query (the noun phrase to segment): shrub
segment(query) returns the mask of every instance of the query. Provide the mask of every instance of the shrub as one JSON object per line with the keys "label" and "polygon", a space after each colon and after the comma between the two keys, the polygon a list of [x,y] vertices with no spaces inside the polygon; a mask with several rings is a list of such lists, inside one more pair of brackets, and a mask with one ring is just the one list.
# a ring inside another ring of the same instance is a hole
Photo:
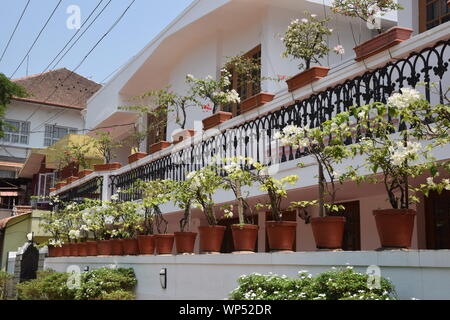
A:
{"label": "shrub", "polygon": [[285,276],[253,274],[249,276],[242,276],[238,281],[239,287],[230,293],[230,300],[391,300],[396,299],[394,286],[387,280],[383,278],[380,279],[380,288],[369,289],[367,284],[369,275],[356,272],[350,267],[344,269],[336,269],[320,274],[316,278],[305,272],[299,273],[299,278],[289,278]]}
{"label": "shrub", "polygon": [[71,289],[67,285],[70,273],[57,272],[50,270],[39,272],[37,279],[19,284],[17,285],[18,295],[18,299],[23,300],[131,300],[135,299],[133,292],[137,282],[133,269],[125,269],[123,268],[115,269],[102,268],[82,274],[80,278],[80,287]]}
{"label": "shrub", "polygon": [[81,286],[76,295],[76,299],[81,300],[92,300],[100,298],[105,294],[111,294],[118,291],[125,291],[132,292],[137,283],[133,269],[127,269],[123,268],[115,269],[102,268],[82,274]]}
{"label": "shrub", "polygon": [[7,289],[8,283],[12,277],[12,275],[4,271],[0,270],[0,300],[5,300],[7,297]]}

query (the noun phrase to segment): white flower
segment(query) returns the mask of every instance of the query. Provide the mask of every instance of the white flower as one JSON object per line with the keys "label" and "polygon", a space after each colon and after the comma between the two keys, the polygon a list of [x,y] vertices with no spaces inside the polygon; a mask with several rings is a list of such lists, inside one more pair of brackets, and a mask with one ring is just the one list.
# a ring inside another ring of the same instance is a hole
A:
{"label": "white flower", "polygon": [[308,23],[310,21],[308,19],[304,18],[300,20],[302,21],[300,22],[304,23]]}
{"label": "white flower", "polygon": [[340,55],[344,55],[345,53],[345,48],[341,45],[336,45],[338,46],[334,47],[333,51],[338,54]]}
{"label": "white flower", "polygon": [[80,237],[80,230],[70,230],[69,233],[69,238],[72,239],[79,239]]}
{"label": "white flower", "polygon": [[115,194],[111,196],[111,200],[114,201],[115,201],[119,200],[119,195],[117,194]]}
{"label": "white flower", "polygon": [[397,107],[399,109],[406,109],[412,104],[420,100],[421,99],[421,95],[420,94],[417,90],[408,88],[402,88],[400,93],[396,93],[391,96],[388,100],[388,103],[393,106]]}
{"label": "white flower", "polygon": [[428,177],[427,179],[427,183],[429,186],[433,186],[435,185],[434,180],[434,178],[432,177]]}

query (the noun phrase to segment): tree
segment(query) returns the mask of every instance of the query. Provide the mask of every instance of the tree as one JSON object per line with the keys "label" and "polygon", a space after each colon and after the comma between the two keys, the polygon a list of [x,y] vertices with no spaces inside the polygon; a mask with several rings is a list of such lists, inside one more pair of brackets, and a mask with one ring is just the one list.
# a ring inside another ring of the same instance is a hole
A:
{"label": "tree", "polygon": [[5,110],[10,103],[13,97],[25,97],[29,96],[25,89],[19,85],[15,83],[10,81],[3,73],[0,73],[0,137],[3,137],[4,133],[3,129],[5,124],[4,119]]}

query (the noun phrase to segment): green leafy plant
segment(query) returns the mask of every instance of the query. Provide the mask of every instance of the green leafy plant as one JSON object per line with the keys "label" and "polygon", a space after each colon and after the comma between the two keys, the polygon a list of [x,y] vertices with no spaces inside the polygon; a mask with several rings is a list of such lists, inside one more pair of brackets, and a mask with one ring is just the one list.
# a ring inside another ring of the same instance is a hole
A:
{"label": "green leafy plant", "polygon": [[0,300],[6,300],[7,298],[7,291],[8,285],[11,280],[13,276],[13,275],[6,272],[7,271],[0,270]]}
{"label": "green leafy plant", "polygon": [[173,190],[171,198],[180,209],[184,210],[183,216],[179,223],[181,233],[190,229],[191,211],[193,206],[193,202],[195,198],[195,192],[190,186],[190,181],[181,181],[173,184]]}
{"label": "green leafy plant", "polygon": [[[326,121],[321,126],[314,128],[306,127],[288,126],[283,129],[281,133],[277,133],[275,138],[280,140],[281,144],[291,146],[296,149],[300,148],[313,156],[317,163],[318,167],[318,179],[319,191],[318,200],[297,202],[292,203],[294,207],[303,207],[313,205],[319,205],[319,217],[323,217],[332,212],[337,212],[344,209],[343,206],[336,204],[336,195],[338,190],[337,183],[341,183],[345,180],[346,175],[337,171],[334,167],[353,154],[350,149],[345,143],[355,130],[354,126],[349,125],[349,113],[341,113],[332,120]],[[303,162],[298,165],[303,168]]]}
{"label": "green leafy plant", "polygon": [[95,146],[97,149],[103,156],[105,163],[110,163],[112,159],[116,156],[115,150],[122,147],[122,143],[118,142],[112,138],[112,129],[106,129],[104,130],[95,132],[96,137],[95,140]]}
{"label": "green leafy plant", "polygon": [[37,279],[17,284],[18,300],[75,300],[76,296],[76,289],[72,289],[68,288],[67,284],[70,274],[68,273],[63,273],[55,272],[51,270],[38,272]]}
{"label": "green leafy plant", "polygon": [[[220,106],[232,103],[240,103],[240,98],[238,93],[234,89],[230,89],[231,81],[231,75],[229,71],[222,68],[221,75],[217,81],[210,76],[203,79],[198,79],[189,73],[186,77],[186,81],[190,87],[194,99],[203,110],[212,110],[213,115],[219,110]],[[202,102],[206,100],[206,104]]]}
{"label": "green leafy plant", "polygon": [[30,96],[25,89],[21,86],[11,81],[2,73],[0,73],[0,138],[4,136],[4,132],[3,128],[7,125],[4,120],[5,111],[7,107],[10,103],[13,97],[18,97],[22,98]]}
{"label": "green leafy plant", "polygon": [[[305,10],[305,18],[293,20],[286,31],[282,40],[286,49],[282,54],[283,57],[287,57],[291,56],[295,59],[298,59],[304,61],[299,65],[299,69],[309,70],[312,62],[319,63],[319,59],[324,57],[329,53],[330,49],[324,38],[332,34],[332,30],[327,25],[330,19],[328,18],[320,19],[315,15]],[[343,53],[342,49],[338,50],[335,48],[336,53]]]}
{"label": "green leafy plant", "polygon": [[198,171],[191,172],[187,175],[186,180],[189,183],[189,187],[193,190],[195,196],[194,199],[193,204],[197,207],[201,208],[207,220],[209,225],[214,226],[218,224],[218,221],[214,207],[215,203],[213,199],[213,196],[216,192],[222,186],[223,180],[217,173],[212,166],[208,166]]}
{"label": "green leafy plant", "polygon": [[380,277],[380,287],[368,286],[369,280],[369,275],[361,273],[355,272],[351,266],[344,269],[334,269],[330,271],[322,273],[314,277],[306,271],[299,272],[298,278],[290,278],[286,276],[281,276],[273,274],[267,275],[255,274],[241,276],[238,281],[239,287],[230,293],[230,300],[396,300],[396,295],[394,287],[387,279]]}
{"label": "green leafy plant", "polygon": [[375,16],[378,15],[382,16],[391,11],[403,9],[403,7],[394,0],[334,0],[332,4],[332,10],[334,13],[349,17],[353,17],[358,18],[362,20],[367,23],[371,23],[373,24]]}

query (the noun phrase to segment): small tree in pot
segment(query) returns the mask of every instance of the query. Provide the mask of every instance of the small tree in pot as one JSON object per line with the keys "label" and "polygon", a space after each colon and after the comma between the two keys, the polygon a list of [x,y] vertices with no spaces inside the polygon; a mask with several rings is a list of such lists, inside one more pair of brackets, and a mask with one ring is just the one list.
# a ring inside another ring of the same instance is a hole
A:
{"label": "small tree in pot", "polygon": [[256,205],[256,209],[265,209],[270,211],[272,217],[272,221],[266,221],[266,228],[270,249],[273,251],[291,251],[293,248],[296,235],[296,230],[297,222],[283,221],[283,212],[282,203],[283,199],[287,198],[287,185],[294,185],[298,180],[298,175],[289,175],[279,180],[274,178],[270,174],[269,168],[258,162],[253,162],[252,166],[254,170],[252,172],[254,178],[260,185],[260,190],[266,192],[269,199],[269,203],[260,203]]}
{"label": "small tree in pot", "polygon": [[167,234],[168,222],[164,217],[160,208],[160,206],[170,201],[171,200],[172,192],[174,185],[173,181],[169,180],[153,180],[148,182],[138,181],[135,183],[134,188],[142,192],[143,206],[151,210],[153,217],[154,224],[158,233],[155,237],[156,254],[171,254],[173,249],[174,239],[174,234]]}
{"label": "small tree in pot", "polygon": [[[327,25],[329,18],[319,19],[316,15],[305,11],[305,18],[293,20],[286,31],[282,40],[286,49],[282,54],[283,57],[292,57],[303,61],[298,68],[305,71],[287,80],[289,91],[294,91],[310,83],[328,75],[329,68],[316,66],[312,67],[311,63],[320,63],[319,59],[323,58],[331,51],[324,37],[332,35],[332,30]],[[343,47],[339,45],[333,50],[340,55],[344,53]]]}
{"label": "small tree in pot", "polygon": [[208,253],[216,253],[220,252],[224,234],[226,228],[218,225],[218,221],[214,207],[215,203],[213,197],[217,190],[221,188],[223,181],[221,177],[216,172],[213,167],[209,166],[197,171],[190,172],[187,176],[186,179],[189,184],[189,188],[194,191],[194,199],[193,204],[202,210],[209,226],[205,226],[199,227],[201,251]]}
{"label": "small tree in pot", "polygon": [[378,30],[378,35],[372,39],[361,44],[354,48],[357,56],[356,60],[360,61],[373,55],[389,48],[401,42],[410,38],[413,31],[414,30],[400,27],[394,27],[382,33],[381,17],[391,11],[403,9],[403,7],[394,0],[334,0],[332,7],[333,12],[344,16],[358,18],[367,24],[367,28]]}
{"label": "small tree in pot", "polygon": [[[238,210],[239,224],[232,225],[232,230],[234,246],[235,251],[253,252],[255,249],[258,232],[259,227],[253,224],[253,212],[246,199],[249,195],[249,191],[244,191],[244,188],[252,186],[255,182],[254,176],[250,170],[253,166],[254,160],[250,158],[240,157],[222,159],[225,166],[217,166],[217,170],[223,175],[223,188],[226,190],[231,190],[235,196]],[[228,210],[230,215],[232,214],[231,210]]]}
{"label": "small tree in pot", "polygon": [[175,238],[177,250],[178,254],[192,254],[194,251],[195,241],[198,233],[188,231],[190,230],[193,203],[195,198],[195,191],[190,186],[190,181],[180,181],[178,182],[174,182],[174,186],[172,195],[172,199],[178,207],[184,211],[183,217],[179,220],[180,232],[175,232]]}
{"label": "small tree in pot", "polygon": [[95,146],[102,155],[104,159],[104,165],[95,165],[95,171],[108,171],[120,168],[121,167],[120,163],[111,163],[111,161],[116,155],[115,150],[122,147],[122,143],[115,141],[112,137],[111,132],[112,134],[112,129],[108,129],[101,131],[96,131],[95,134],[96,135],[95,142]]}
{"label": "small tree in pot", "polygon": [[[280,140],[282,144],[291,146],[295,149],[300,148],[313,156],[317,163],[318,167],[318,183],[319,189],[318,200],[309,202],[305,201],[293,203],[293,206],[302,207],[312,205],[319,205],[319,218],[312,219],[312,225],[317,247],[320,249],[337,249],[342,247],[345,218],[330,215],[345,209],[340,205],[336,204],[336,196],[338,189],[338,183],[342,183],[346,176],[335,169],[335,166],[352,155],[350,148],[344,143],[351,137],[352,131],[357,130],[349,126],[349,113],[343,113],[338,115],[332,120],[326,121],[319,127],[315,128],[291,126],[285,127],[282,132],[277,134],[276,138]],[[303,168],[303,162],[298,165]]]}
{"label": "small tree in pot", "polygon": [[[420,95],[416,90],[408,89],[402,89],[402,93],[398,93],[389,98],[388,104],[376,103],[353,109],[353,114],[358,120],[359,132],[365,131],[367,137],[362,138],[362,142],[354,147],[354,154],[365,154],[365,167],[376,176],[358,176],[358,168],[353,168],[353,179],[359,182],[366,181],[373,183],[381,183],[385,186],[389,202],[393,209],[383,210],[375,210],[374,214],[382,246],[399,248],[410,247],[414,225],[415,211],[411,209],[410,204],[420,201],[414,193],[415,189],[410,183],[410,179],[417,177],[435,168],[435,163],[430,154],[434,144],[424,145],[417,141],[416,131],[408,129],[410,125],[419,126],[423,121],[414,112],[422,102]],[[397,128],[392,119],[399,119],[400,128],[405,127],[396,134]]]}

